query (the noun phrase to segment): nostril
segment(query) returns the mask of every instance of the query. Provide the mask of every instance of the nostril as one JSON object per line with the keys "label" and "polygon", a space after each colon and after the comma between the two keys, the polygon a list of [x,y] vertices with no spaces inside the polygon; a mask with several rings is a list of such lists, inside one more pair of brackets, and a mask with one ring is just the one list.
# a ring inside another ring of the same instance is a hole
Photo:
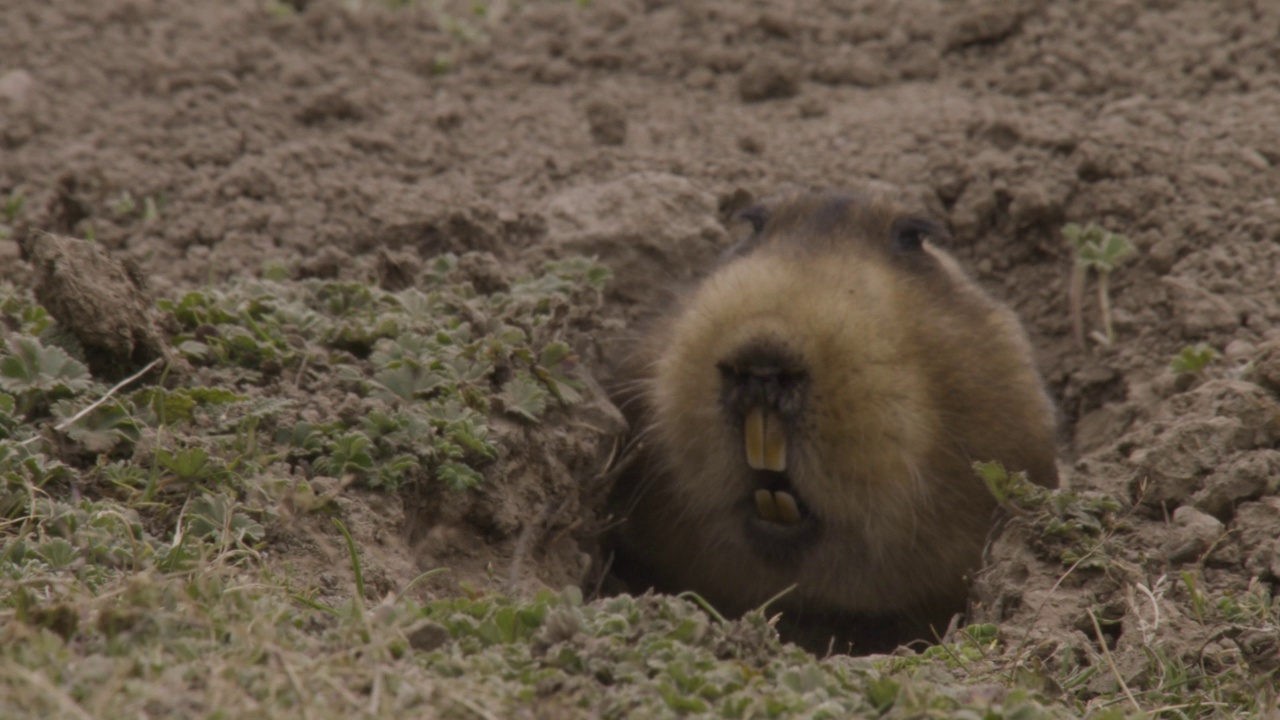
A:
{"label": "nostril", "polygon": [[774,377],[799,374],[804,366],[801,359],[783,344],[770,338],[761,338],[741,345],[732,353],[723,358],[719,365],[722,371],[758,377]]}
{"label": "nostril", "polygon": [[729,420],[735,424],[742,421],[754,407],[775,411],[785,424],[790,425],[796,421],[802,408],[809,377],[800,359],[793,354],[775,345],[763,342],[746,345],[717,364],[721,379],[721,400]]}
{"label": "nostril", "polygon": [[725,395],[734,400],[738,409],[759,405],[775,408],[779,408],[791,401],[801,392],[807,376],[797,372],[770,370],[766,372],[754,367],[743,368],[721,365],[719,368]]}

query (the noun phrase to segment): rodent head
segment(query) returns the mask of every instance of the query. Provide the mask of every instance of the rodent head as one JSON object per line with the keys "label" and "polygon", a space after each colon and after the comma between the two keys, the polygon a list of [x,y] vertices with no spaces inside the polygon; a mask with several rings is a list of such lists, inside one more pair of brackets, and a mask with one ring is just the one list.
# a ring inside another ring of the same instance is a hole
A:
{"label": "rodent head", "polygon": [[[702,546],[689,549],[690,554],[725,553],[725,563],[753,562],[752,583],[741,588],[749,604],[796,581],[799,595],[825,606],[861,611],[895,603],[922,601],[945,584],[950,592],[976,558],[994,502],[970,469],[971,461],[995,459],[1053,480],[1052,415],[1019,325],[1009,312],[986,297],[936,243],[947,236],[942,225],[905,211],[888,197],[807,195],[744,213],[756,231],[728,252],[722,265],[689,295],[680,310],[650,341],[653,365],[646,392],[658,459],[664,466],[674,510],[699,524]],[[931,564],[955,569],[950,579],[930,579]],[[908,562],[913,551],[935,555],[912,568],[893,567]],[[891,573],[920,573],[919,581],[899,581]]]}

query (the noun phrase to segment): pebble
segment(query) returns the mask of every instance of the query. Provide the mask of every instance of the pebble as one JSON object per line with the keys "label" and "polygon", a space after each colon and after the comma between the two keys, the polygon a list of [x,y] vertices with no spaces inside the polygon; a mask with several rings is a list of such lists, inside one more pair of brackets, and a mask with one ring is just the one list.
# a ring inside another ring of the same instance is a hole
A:
{"label": "pebble", "polygon": [[1211,545],[1221,536],[1225,529],[1224,524],[1216,518],[1191,506],[1183,506],[1176,509],[1173,514],[1173,526],[1177,532],[1170,538],[1165,547],[1166,554],[1170,562],[1184,562],[1193,560],[1208,550]]}
{"label": "pebble", "polygon": [[16,105],[21,104],[26,98],[35,82],[33,76],[27,71],[23,69],[13,69],[0,76],[0,100],[6,100]]}
{"label": "pebble", "polygon": [[1246,340],[1240,339],[1235,339],[1228,343],[1223,352],[1224,356],[1230,360],[1237,360],[1250,358],[1255,353],[1256,348],[1253,344]]}
{"label": "pebble", "polygon": [[1230,173],[1220,165],[1212,164],[1197,164],[1191,166],[1192,171],[1201,179],[1216,185],[1226,187],[1230,186],[1234,184],[1234,180]]}
{"label": "pebble", "polygon": [[1271,164],[1263,154],[1254,148],[1246,147],[1240,149],[1240,156],[1245,163],[1260,171],[1266,171],[1271,168]]}

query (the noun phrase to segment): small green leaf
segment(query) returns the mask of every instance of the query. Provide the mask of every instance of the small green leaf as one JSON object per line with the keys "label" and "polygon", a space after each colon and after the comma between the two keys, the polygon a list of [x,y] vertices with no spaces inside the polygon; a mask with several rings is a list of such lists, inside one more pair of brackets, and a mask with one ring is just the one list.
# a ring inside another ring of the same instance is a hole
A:
{"label": "small green leaf", "polygon": [[1185,346],[1170,362],[1170,370],[1177,375],[1193,375],[1201,373],[1209,363],[1218,357],[1218,353],[1211,347],[1203,343],[1192,346]]}
{"label": "small green leaf", "polygon": [[437,372],[417,365],[405,362],[380,371],[375,374],[372,382],[376,389],[403,400],[415,400],[427,396],[445,383],[445,379]]}
{"label": "small green leaf", "polygon": [[40,544],[37,548],[37,554],[54,569],[64,568],[69,566],[79,559],[79,554],[75,547],[67,540],[63,538],[52,538]]}
{"label": "small green leaf", "polygon": [[350,431],[327,443],[325,450],[327,455],[316,460],[315,465],[316,470],[327,475],[338,477],[350,472],[367,472],[373,469],[374,463],[370,450],[372,443],[369,437],[360,431]]}
{"label": "small green leaf", "polygon": [[880,714],[884,714],[896,703],[901,691],[901,684],[890,678],[875,678],[869,680],[866,687],[867,697]]}
{"label": "small green leaf", "polygon": [[10,340],[7,354],[0,361],[0,388],[19,393],[33,392],[42,393],[72,393],[87,389],[92,381],[86,366],[56,346],[45,347],[36,338],[28,336],[17,336]]}
{"label": "small green leaf", "polygon": [[1078,263],[1105,273],[1113,270],[1124,261],[1136,253],[1136,248],[1128,238],[1122,235],[1110,232],[1093,223],[1083,227],[1074,223],[1068,223],[1062,228],[1063,235],[1076,249]]}
{"label": "small green leaf", "polygon": [[974,624],[965,627],[964,632],[970,639],[977,643],[984,645],[994,642],[998,639],[998,626],[991,624]]}
{"label": "small green leaf", "polygon": [[456,462],[445,462],[438,468],[437,475],[450,489],[460,492],[476,486],[483,480],[483,476],[472,468]]}
{"label": "small green leaf", "polygon": [[[67,436],[81,445],[86,452],[94,454],[103,454],[111,451],[122,442],[135,442],[140,436],[141,426],[123,404],[116,402],[108,402],[83,415],[66,429]],[[54,416],[61,418],[68,418],[76,415],[70,403],[58,403],[54,408]]]}
{"label": "small green leaf", "polygon": [[502,395],[506,410],[532,422],[537,422],[545,410],[550,394],[541,382],[528,373],[519,372],[505,385]]}
{"label": "small green leaf", "polygon": [[12,223],[18,216],[21,212],[25,203],[25,195],[19,190],[13,190],[6,199],[0,212],[2,212],[4,219],[6,223]]}
{"label": "small green leaf", "polygon": [[235,501],[223,495],[202,495],[192,500],[188,508],[188,517],[187,532],[195,537],[203,539],[219,540],[225,543],[252,543],[260,541],[266,534],[263,526],[244,513],[238,511]]}
{"label": "small green leaf", "polygon": [[207,477],[212,474],[214,470],[208,452],[201,448],[186,448],[175,453],[163,448],[156,451],[157,461],[176,476],[181,479],[189,481],[199,480]]}
{"label": "small green leaf", "polygon": [[378,479],[380,485],[393,488],[401,485],[406,475],[419,469],[421,464],[415,455],[405,453],[396,456],[378,466]]}
{"label": "small green leaf", "polygon": [[289,273],[288,269],[283,262],[277,261],[269,261],[263,264],[261,272],[263,279],[278,282],[286,281],[289,277]]}
{"label": "small green leaf", "polygon": [[565,343],[556,341],[549,343],[543,348],[539,355],[538,365],[548,368],[555,368],[563,361],[570,358],[573,353],[572,349]]}
{"label": "small green leaf", "polygon": [[142,219],[144,223],[149,223],[158,219],[165,203],[165,197],[162,195],[158,197],[148,196],[144,197],[144,207],[142,215]]}

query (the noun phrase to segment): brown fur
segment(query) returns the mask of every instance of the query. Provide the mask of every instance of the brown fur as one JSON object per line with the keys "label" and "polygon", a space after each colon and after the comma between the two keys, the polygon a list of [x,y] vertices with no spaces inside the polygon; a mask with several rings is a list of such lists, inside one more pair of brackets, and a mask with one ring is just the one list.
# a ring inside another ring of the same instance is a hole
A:
{"label": "brown fur", "polygon": [[[632,447],[640,456],[614,493],[626,521],[617,537],[624,580],[668,591],[694,590],[726,613],[744,613],[795,584],[795,589],[770,608],[781,611],[792,638],[822,649],[830,638],[853,642],[856,650],[878,650],[944,630],[950,615],[965,608],[967,574],[976,567],[993,517],[994,501],[972,469],[974,460],[997,460],[1047,486],[1056,485],[1053,409],[1033,363],[1030,347],[1015,316],[967,279],[952,258],[929,241],[913,251],[894,244],[894,230],[909,214],[885,195],[863,198],[811,194],[791,198],[769,209],[761,228],[655,323],[634,352],[633,397],[623,399],[638,430]],[[800,409],[788,425],[789,483],[813,516],[813,537],[800,542],[749,539],[753,490],[761,480],[745,463],[742,427],[725,405],[725,369],[751,347],[768,347],[805,380]]]}

